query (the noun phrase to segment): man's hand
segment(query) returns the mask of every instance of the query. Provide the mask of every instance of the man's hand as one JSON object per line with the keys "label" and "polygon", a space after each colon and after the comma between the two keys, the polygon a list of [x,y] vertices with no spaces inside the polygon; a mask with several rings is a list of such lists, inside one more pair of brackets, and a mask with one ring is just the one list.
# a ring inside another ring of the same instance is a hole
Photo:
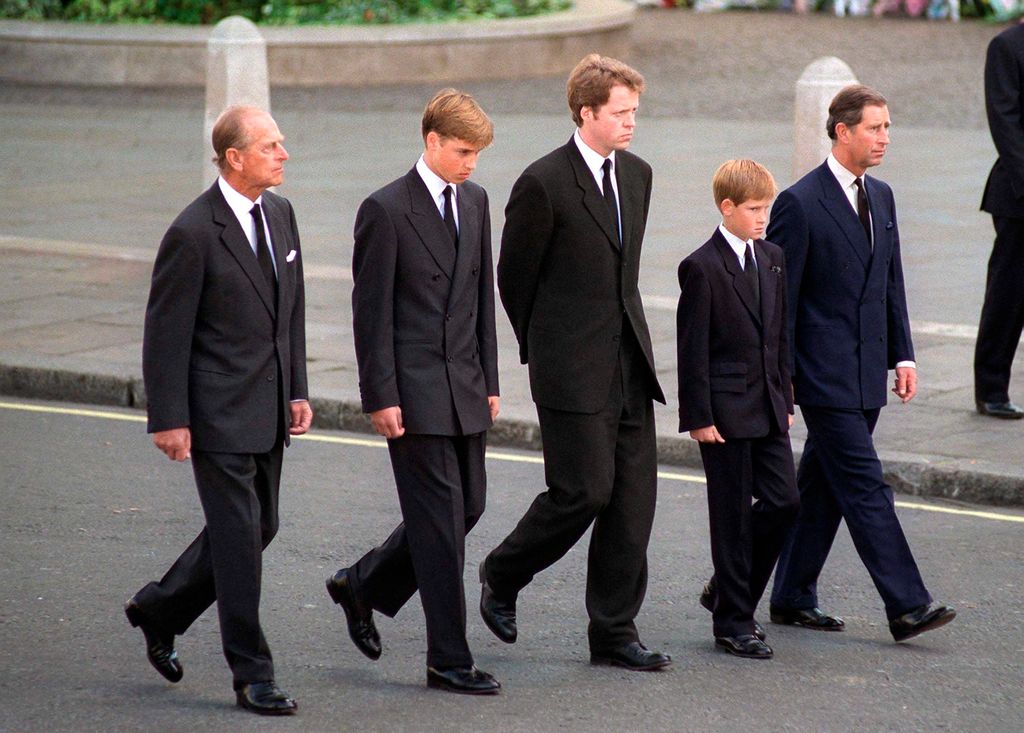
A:
{"label": "man's hand", "polygon": [[702,443],[725,443],[724,439],[718,431],[715,425],[704,427],[689,431],[689,435],[695,440]]}
{"label": "man's hand", "polygon": [[893,391],[900,399],[903,403],[907,403],[916,395],[917,389],[917,372],[915,367],[895,367],[896,376]]}
{"label": "man's hand", "polygon": [[177,461],[184,461],[190,458],[191,436],[189,427],[181,427],[153,433],[152,439],[157,448],[163,452],[169,459]]}
{"label": "man's hand", "polygon": [[301,435],[306,433],[311,425],[313,414],[311,407],[308,401],[303,400],[289,403],[291,421],[290,422],[289,431],[290,435]]}
{"label": "man's hand", "polygon": [[788,427],[792,427],[795,421],[795,415],[793,414],[789,414],[788,417]]}
{"label": "man's hand", "polygon": [[370,418],[376,432],[388,439],[400,438],[405,432],[402,420],[401,408],[398,406],[392,406],[375,411],[370,413]]}
{"label": "man's hand", "polygon": [[487,397],[492,422],[496,419],[500,411],[500,397],[496,395],[492,395]]}

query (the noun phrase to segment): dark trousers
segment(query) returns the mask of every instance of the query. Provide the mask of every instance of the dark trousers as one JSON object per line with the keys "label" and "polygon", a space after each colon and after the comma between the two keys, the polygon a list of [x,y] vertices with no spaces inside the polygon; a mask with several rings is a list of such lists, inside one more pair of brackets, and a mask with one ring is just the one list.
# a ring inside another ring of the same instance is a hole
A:
{"label": "dark trousers", "polygon": [[484,513],[486,492],[485,456],[486,433],[464,436],[407,435],[388,442],[403,520],[382,545],[370,551],[350,569],[354,591],[362,601],[385,615],[394,616],[418,589],[424,609],[427,631],[427,665],[435,667],[469,666],[474,663],[466,638],[466,608],[463,575],[465,560],[465,537]]}
{"label": "dark trousers", "polygon": [[604,651],[638,639],[634,620],[645,596],[647,580],[647,549],[656,503],[657,461],[653,408],[645,364],[637,346],[621,348],[620,362],[605,409],[595,414],[570,413],[538,406],[548,489],[537,497],[511,534],[485,558],[484,577],[497,595],[512,596],[527,585],[535,575],[565,555],[593,523],[588,559],[586,606],[590,620],[588,635],[592,651]]}
{"label": "dark trousers", "polygon": [[980,320],[974,358],[975,399],[982,402],[1004,402],[1009,400],[1008,392],[1012,365],[1024,325],[1024,219],[993,216],[996,237],[988,265],[985,295]]}
{"label": "dark trousers", "polygon": [[845,520],[856,549],[884,602],[889,620],[931,602],[895,511],[892,489],[884,480],[881,465],[874,448],[871,435],[881,410],[852,410],[802,406],[802,414],[807,426],[808,434],[797,477],[801,506],[797,521],[780,556],[771,601],[773,606],[794,609],[807,609],[818,605],[816,584],[835,537],[841,518]]}
{"label": "dark trousers", "polygon": [[193,450],[191,460],[200,499],[207,525],[159,581],[149,583],[139,591],[135,598],[144,613],[158,629],[167,633],[182,634],[216,599],[224,654],[232,671],[236,689],[246,683],[274,679],[272,657],[259,623],[262,565],[262,552],[278,531],[278,498],[283,452],[283,441],[280,436],[274,448],[266,454],[242,454],[212,453]]}
{"label": "dark trousers", "polygon": [[754,634],[754,613],[766,586],[789,530],[797,516],[799,500],[789,434],[776,434],[754,439],[726,439],[725,443],[701,443],[700,447],[707,483],[712,558],[715,571],[716,603],[712,614],[715,637]]}

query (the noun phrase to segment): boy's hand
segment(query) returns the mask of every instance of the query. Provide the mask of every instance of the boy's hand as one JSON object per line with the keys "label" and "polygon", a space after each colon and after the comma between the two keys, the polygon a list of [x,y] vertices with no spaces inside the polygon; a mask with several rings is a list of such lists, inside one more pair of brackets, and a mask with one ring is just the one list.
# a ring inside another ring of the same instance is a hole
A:
{"label": "boy's hand", "polygon": [[690,437],[699,442],[704,443],[724,443],[725,441],[714,425],[696,429],[689,432]]}

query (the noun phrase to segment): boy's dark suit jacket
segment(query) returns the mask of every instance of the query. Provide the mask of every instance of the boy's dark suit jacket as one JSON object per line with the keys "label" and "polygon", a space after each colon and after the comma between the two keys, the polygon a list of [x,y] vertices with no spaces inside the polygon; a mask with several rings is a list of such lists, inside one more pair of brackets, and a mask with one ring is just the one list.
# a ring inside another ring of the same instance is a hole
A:
{"label": "boy's dark suit jacket", "polygon": [[505,227],[498,267],[499,292],[519,343],[521,362],[528,364],[532,396],[537,405],[567,412],[596,413],[606,405],[619,356],[619,342],[624,325],[631,326],[646,362],[650,397],[664,404],[665,399],[656,377],[651,341],[638,288],[641,248],[651,194],[651,168],[645,161],[623,150],[615,154],[622,223],[623,243],[620,251],[605,201],[573,139],[529,166],[515,183],[506,210],[506,220],[515,219],[515,228]]}
{"label": "boy's dark suit jacket", "polygon": [[761,239],[754,243],[761,297],[761,309],[755,308],[754,297],[737,257],[717,228],[711,238],[679,265],[681,293],[677,317],[677,347],[681,433],[714,424],[726,440],[765,437],[771,429],[778,433],[788,432],[788,416],[793,409],[786,328],[785,273],[781,248]]}
{"label": "boy's dark suit jacket", "polygon": [[229,453],[263,453],[270,450],[278,437],[281,420],[286,444],[290,419],[289,400],[308,398],[306,374],[302,259],[295,216],[289,201],[268,191],[262,194],[262,206],[271,234],[279,282],[276,315],[272,288],[265,279],[246,236],[215,182],[177,217],[165,235],[155,261],[144,332],[143,367],[148,406],[148,431],[153,432],[188,426],[194,450]]}
{"label": "boy's dark suit jacket", "polygon": [[355,232],[353,318],[362,407],[367,413],[391,406],[400,406],[406,432],[437,435],[467,435],[483,432],[491,427],[487,396],[498,394],[497,342],[495,329],[490,224],[487,196],[481,187],[469,181],[458,186],[459,238],[458,257],[431,195],[415,169],[369,196],[358,210]]}

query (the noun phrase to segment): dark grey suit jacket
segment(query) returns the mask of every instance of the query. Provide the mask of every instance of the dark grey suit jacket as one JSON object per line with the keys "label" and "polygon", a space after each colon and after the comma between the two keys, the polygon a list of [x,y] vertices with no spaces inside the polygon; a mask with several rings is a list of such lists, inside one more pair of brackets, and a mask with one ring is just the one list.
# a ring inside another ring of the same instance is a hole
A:
{"label": "dark grey suit jacket", "polygon": [[528,364],[533,400],[540,406],[571,412],[596,413],[606,405],[617,363],[623,328],[632,328],[646,361],[650,397],[664,403],[664,396],[656,377],[651,340],[638,287],[641,252],[651,193],[651,167],[640,158],[623,150],[615,154],[623,241],[620,249],[602,193],[572,138],[568,143],[531,164],[514,184],[505,213],[506,218],[497,272],[500,296],[518,340],[521,362]]}
{"label": "dark grey suit jacket", "polygon": [[193,449],[213,452],[260,453],[269,451],[275,443],[282,419],[286,443],[290,399],[308,399],[305,357],[303,266],[296,220],[290,202],[270,192],[263,192],[262,203],[271,234],[279,282],[276,310],[271,286],[266,282],[246,236],[216,182],[179,214],[163,238],[155,262],[146,314],[143,348],[143,370],[148,406],[148,431],[153,432],[186,426],[191,429]]}
{"label": "dark grey suit jacket", "polygon": [[365,413],[400,405],[405,429],[412,433],[440,435],[469,435],[487,430],[492,425],[487,397],[499,394],[489,209],[485,189],[469,181],[458,186],[459,240],[457,255],[440,214],[416,168],[368,197],[362,204],[356,216],[353,262],[353,321],[362,405]]}

